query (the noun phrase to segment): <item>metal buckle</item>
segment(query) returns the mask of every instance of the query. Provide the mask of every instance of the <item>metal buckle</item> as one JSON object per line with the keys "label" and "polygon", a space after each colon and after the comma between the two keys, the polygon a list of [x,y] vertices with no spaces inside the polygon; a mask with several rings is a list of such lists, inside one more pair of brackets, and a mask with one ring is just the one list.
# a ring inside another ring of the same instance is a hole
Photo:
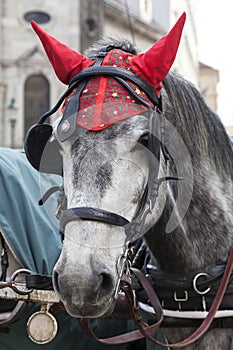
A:
{"label": "metal buckle", "polygon": [[174,295],[174,300],[178,302],[184,302],[188,300],[188,292],[185,290],[182,298],[177,297],[177,293],[175,290]]}
{"label": "metal buckle", "polygon": [[10,279],[11,285],[8,286],[15,292],[20,295],[29,295],[33,290],[34,289],[29,289],[25,288],[25,283],[17,283],[17,281],[16,280],[18,276],[23,274],[30,275],[33,273],[30,270],[22,268],[15,271],[12,275]]}
{"label": "metal buckle", "polygon": [[200,291],[197,286],[197,279],[202,276],[208,277],[208,274],[203,272],[204,273],[199,273],[194,277],[193,282],[193,287],[196,293],[200,295],[204,295],[208,293],[209,292],[211,288],[209,287],[205,290],[204,291]]}

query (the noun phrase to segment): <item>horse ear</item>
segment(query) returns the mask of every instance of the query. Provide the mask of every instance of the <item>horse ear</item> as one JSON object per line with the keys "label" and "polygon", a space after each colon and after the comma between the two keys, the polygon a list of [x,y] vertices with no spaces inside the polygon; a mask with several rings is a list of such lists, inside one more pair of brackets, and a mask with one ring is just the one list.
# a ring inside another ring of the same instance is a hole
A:
{"label": "horse ear", "polygon": [[138,74],[152,86],[157,89],[159,85],[166,76],[170,69],[175,59],[177,51],[179,46],[180,40],[186,17],[186,13],[183,13],[169,33],[158,41],[147,51],[131,58],[130,63],[133,68],[134,72]]}
{"label": "horse ear", "polygon": [[70,81],[78,72],[87,67],[91,65],[94,62],[81,54],[73,50],[66,45],[60,42],[56,39],[43,30],[36,22],[32,21],[31,24],[34,30],[37,34],[42,43],[46,53],[50,61],[59,80],[68,85]]}

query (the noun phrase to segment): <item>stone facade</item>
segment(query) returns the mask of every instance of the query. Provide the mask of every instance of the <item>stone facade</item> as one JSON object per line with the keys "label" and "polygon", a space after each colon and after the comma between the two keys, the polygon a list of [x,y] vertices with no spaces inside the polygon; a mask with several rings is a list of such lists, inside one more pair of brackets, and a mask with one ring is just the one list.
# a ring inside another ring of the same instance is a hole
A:
{"label": "stone facade", "polygon": [[[8,146],[22,147],[25,134],[25,119],[31,103],[33,104],[33,93],[30,89],[30,77],[41,78],[41,84],[43,80],[49,91],[48,109],[54,105],[66,87],[58,81],[44,53],[40,43],[29,23],[29,19],[40,15],[40,20],[45,21],[40,25],[48,32],[74,49],[82,52],[95,40],[99,38],[102,34],[110,36],[125,37],[134,41],[141,50],[145,50],[167,32],[184,10],[186,10],[188,17],[186,22],[184,34],[178,56],[173,68],[194,83],[198,85],[198,62],[195,29],[190,1],[158,0],[128,0],[128,9],[123,0],[74,0],[65,2],[61,0],[33,0],[29,1],[7,0],[0,0],[0,43],[1,47],[0,58],[0,146]],[[38,114],[29,117],[36,122],[40,113],[44,112],[46,103],[38,109]],[[180,3],[177,8],[174,4]]]}
{"label": "stone facade", "polygon": [[200,68],[200,72],[199,76],[200,82],[200,87],[202,94],[204,97],[207,103],[213,111],[217,112],[217,85],[219,81],[219,71],[209,66],[202,63],[201,62],[199,66]]}
{"label": "stone facade", "polygon": [[196,2],[192,0],[183,0],[179,1],[175,0],[170,0],[170,22],[174,23],[179,15],[185,10],[187,17],[182,37],[180,46],[178,51],[176,60],[173,68],[186,79],[192,82],[195,86],[199,87],[199,60],[197,46],[198,45],[197,40],[195,18],[196,10]]}

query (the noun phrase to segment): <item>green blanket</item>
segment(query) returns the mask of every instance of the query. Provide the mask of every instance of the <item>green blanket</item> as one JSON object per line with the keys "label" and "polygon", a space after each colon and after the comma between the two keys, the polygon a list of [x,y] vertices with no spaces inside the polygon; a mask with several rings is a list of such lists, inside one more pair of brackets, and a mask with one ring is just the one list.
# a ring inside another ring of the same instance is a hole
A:
{"label": "green blanket", "polygon": [[54,265],[60,255],[61,245],[58,229],[58,221],[54,215],[56,208],[56,195],[53,195],[44,206],[38,207],[38,201],[44,192],[50,187],[59,183],[60,179],[54,176],[41,174],[32,168],[29,164],[23,151],[19,150],[15,150],[0,148],[0,191],[1,195],[0,206],[0,228],[9,244],[15,253],[22,265],[36,273],[50,274]]}

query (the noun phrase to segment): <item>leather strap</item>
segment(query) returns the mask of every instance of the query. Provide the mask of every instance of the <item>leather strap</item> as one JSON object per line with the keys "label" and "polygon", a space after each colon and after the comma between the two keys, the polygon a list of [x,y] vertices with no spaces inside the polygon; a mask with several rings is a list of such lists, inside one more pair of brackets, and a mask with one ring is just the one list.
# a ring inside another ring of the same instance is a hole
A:
{"label": "leather strap", "polygon": [[46,290],[53,290],[52,277],[47,275],[31,274],[33,275],[29,275],[25,276],[26,286],[27,289]]}
{"label": "leather strap", "polygon": [[[76,126],[77,112],[79,109],[79,103],[80,97],[88,81],[88,79],[84,79],[75,93],[70,97],[69,101],[66,106],[64,111],[63,116],[58,126],[57,127],[57,137],[60,142],[64,142],[66,140],[75,132]],[[68,122],[69,124],[69,128],[65,131],[63,128],[63,124],[65,123]]]}
{"label": "leather strap", "polygon": [[[198,290],[203,291],[212,286],[220,282],[225,271],[226,265],[218,265],[213,267],[209,269],[202,269],[194,270],[189,272],[175,273],[167,273],[160,270],[157,266],[150,265],[146,267],[146,271],[153,287],[157,291],[161,291],[161,294],[168,293],[168,297],[173,295],[174,291],[179,291],[181,292],[185,290],[189,292],[193,292],[193,282],[196,276],[200,276],[196,284]],[[137,288],[137,285],[133,286],[133,287]]]}
{"label": "leather strap", "polygon": [[0,281],[6,281],[7,269],[9,266],[8,255],[5,240],[1,231],[0,232],[0,236],[2,249],[1,256],[1,266],[2,272],[0,277]]}
{"label": "leather strap", "polygon": [[161,104],[159,99],[154,88],[145,81],[140,78],[140,77],[129,71],[127,71],[121,68],[109,66],[98,66],[94,65],[84,70],[79,72],[76,76],[74,76],[70,82],[69,87],[72,86],[76,85],[83,79],[87,77],[97,76],[99,75],[106,76],[117,77],[129,80],[134,83],[143,90],[154,105],[159,106]]}
{"label": "leather strap", "polygon": [[127,219],[115,213],[110,212],[100,209],[89,207],[77,207],[75,208],[70,208],[66,210],[63,211],[60,217],[60,232],[64,233],[65,227],[68,222],[79,220],[92,220],[106,223],[118,226],[124,226],[128,224],[129,222]]}

